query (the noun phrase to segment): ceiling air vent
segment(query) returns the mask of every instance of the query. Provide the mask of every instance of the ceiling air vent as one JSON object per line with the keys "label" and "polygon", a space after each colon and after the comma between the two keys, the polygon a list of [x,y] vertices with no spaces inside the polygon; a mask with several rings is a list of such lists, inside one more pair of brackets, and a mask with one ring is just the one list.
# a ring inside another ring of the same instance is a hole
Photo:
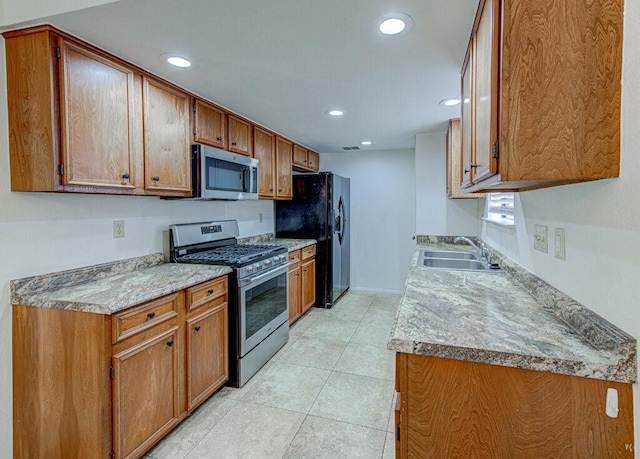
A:
{"label": "ceiling air vent", "polygon": [[360,150],[360,147],[358,146],[344,146],[346,147],[342,147],[342,149],[347,151],[356,150]]}

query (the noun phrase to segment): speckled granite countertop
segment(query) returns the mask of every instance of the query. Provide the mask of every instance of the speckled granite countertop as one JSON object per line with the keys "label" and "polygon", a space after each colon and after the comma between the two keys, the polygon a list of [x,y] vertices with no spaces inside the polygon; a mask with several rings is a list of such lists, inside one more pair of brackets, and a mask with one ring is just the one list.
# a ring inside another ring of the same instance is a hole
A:
{"label": "speckled granite countertop", "polygon": [[423,238],[419,242],[406,283],[405,292],[400,304],[388,347],[394,351],[492,364],[623,382],[637,382],[636,340],[621,330],[508,259],[497,254],[504,272],[500,274],[464,271],[427,269],[417,267],[419,249],[431,248],[465,250],[465,246],[452,246],[447,238]]}
{"label": "speckled granite countertop", "polygon": [[164,263],[162,253],[83,268],[10,281],[11,301],[15,304],[106,314],[112,314],[135,305],[209,280],[231,272],[231,268],[220,266],[188,264]]}
{"label": "speckled granite countertop", "polygon": [[275,238],[273,234],[273,233],[239,239],[238,243],[245,244],[254,244],[277,245],[286,246],[289,252],[295,251],[317,243],[317,241],[313,239],[304,239],[282,238]]}

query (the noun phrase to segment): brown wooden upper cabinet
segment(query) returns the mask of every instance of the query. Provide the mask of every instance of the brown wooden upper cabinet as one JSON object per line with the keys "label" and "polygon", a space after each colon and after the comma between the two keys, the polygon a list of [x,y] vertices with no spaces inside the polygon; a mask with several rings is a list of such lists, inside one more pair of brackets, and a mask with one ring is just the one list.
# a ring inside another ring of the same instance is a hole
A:
{"label": "brown wooden upper cabinet", "polygon": [[308,150],[300,145],[294,144],[293,149],[292,166],[294,170],[306,172],[311,171],[317,172],[319,164],[319,157],[318,153]]}
{"label": "brown wooden upper cabinet", "polygon": [[253,151],[252,134],[252,125],[248,122],[233,115],[229,114],[228,117],[228,132],[229,130],[228,139],[229,137],[228,148],[229,151],[245,155],[252,156]]}
{"label": "brown wooden upper cabinet", "polygon": [[479,5],[462,73],[463,188],[468,192],[488,190],[524,190],[619,176],[620,123],[623,0],[600,0],[596,2],[546,3],[542,6],[536,0],[482,0]]}
{"label": "brown wooden upper cabinet", "polygon": [[293,165],[300,166],[307,168],[308,166],[307,153],[307,149],[296,144],[293,144]]}
{"label": "brown wooden upper cabinet", "polygon": [[258,159],[259,163],[258,169],[259,173],[259,197],[262,199],[275,199],[276,177],[276,168],[275,135],[255,125],[254,130],[254,158]]}
{"label": "brown wooden upper cabinet", "polygon": [[318,172],[319,168],[319,154],[316,152],[309,150],[308,151],[308,166],[311,171]]}
{"label": "brown wooden upper cabinet", "polygon": [[188,95],[171,86],[143,75],[144,150],[145,166],[145,189],[156,194],[171,195],[191,195],[191,160],[189,126],[190,100]]}
{"label": "brown wooden upper cabinet", "polygon": [[462,140],[460,119],[449,119],[446,142],[447,164],[447,196],[452,199],[465,198],[476,198],[486,196],[482,193],[463,193],[461,186],[462,169],[461,164],[461,140]]}
{"label": "brown wooden upper cabinet", "polygon": [[135,136],[134,87],[134,73],[132,69],[108,60],[96,53],[59,37],[57,46],[60,51],[59,74],[62,161],[65,166],[62,172],[62,180],[65,185],[90,186],[102,186],[133,189],[134,158],[138,154]]}
{"label": "brown wooden upper cabinet", "polygon": [[190,195],[189,96],[175,87],[143,76],[138,69],[90,45],[84,44],[47,25],[4,33],[7,65],[7,92],[9,120],[11,191],[41,191],[186,196]]}
{"label": "brown wooden upper cabinet", "polygon": [[196,99],[193,106],[194,116],[194,142],[204,144],[222,149],[227,149],[227,116],[224,111],[212,105],[197,99]]}
{"label": "brown wooden upper cabinet", "polygon": [[280,137],[276,137],[276,190],[275,199],[292,199],[292,161],[293,143]]}

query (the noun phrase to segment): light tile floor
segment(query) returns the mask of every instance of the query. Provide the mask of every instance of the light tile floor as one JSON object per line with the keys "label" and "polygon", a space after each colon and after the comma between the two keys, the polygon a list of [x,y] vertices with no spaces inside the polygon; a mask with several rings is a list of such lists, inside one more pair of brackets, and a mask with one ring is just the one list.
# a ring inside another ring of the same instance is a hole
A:
{"label": "light tile floor", "polygon": [[386,347],[401,295],[351,291],[330,310],[312,309],[292,326],[288,343],[241,389],[224,387],[200,407],[146,456],[154,459],[205,458],[331,458],[394,458],[394,448],[392,403],[394,388],[394,353]]}

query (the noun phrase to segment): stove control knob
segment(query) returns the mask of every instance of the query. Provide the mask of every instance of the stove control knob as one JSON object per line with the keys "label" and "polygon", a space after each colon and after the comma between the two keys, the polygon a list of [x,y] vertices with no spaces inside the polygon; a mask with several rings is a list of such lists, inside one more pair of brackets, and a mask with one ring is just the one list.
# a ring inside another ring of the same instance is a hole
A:
{"label": "stove control knob", "polygon": [[254,272],[254,266],[248,266],[247,269],[247,273],[250,274]]}

